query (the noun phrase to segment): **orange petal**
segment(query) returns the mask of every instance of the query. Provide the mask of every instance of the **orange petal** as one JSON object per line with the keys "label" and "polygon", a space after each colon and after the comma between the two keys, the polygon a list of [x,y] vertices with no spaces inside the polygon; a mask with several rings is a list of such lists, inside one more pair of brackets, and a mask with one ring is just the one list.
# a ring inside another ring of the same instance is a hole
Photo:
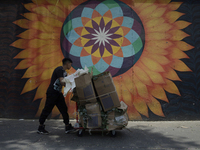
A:
{"label": "orange petal", "polygon": [[46,33],[50,32],[48,33],[56,33],[57,32],[57,28],[56,27],[52,27],[52,26],[40,21],[35,21],[30,24],[30,28],[39,30],[44,32]]}
{"label": "orange petal", "polygon": [[142,120],[142,117],[141,116],[138,112],[135,107],[131,107],[133,108],[128,108],[127,112],[128,114],[129,120]]}
{"label": "orange petal", "polygon": [[163,23],[157,26],[155,26],[148,28],[147,29],[148,32],[166,32],[172,28],[172,25],[165,23]]}
{"label": "orange petal", "polygon": [[32,21],[37,21],[38,19],[38,14],[32,13],[24,13],[23,16],[29,20]]}
{"label": "orange petal", "polygon": [[[50,12],[57,17],[64,18],[65,18],[66,14],[57,6],[53,5],[48,5],[47,7]],[[61,27],[62,27],[62,26],[61,25]]]}
{"label": "orange petal", "polygon": [[176,70],[179,71],[191,71],[191,70],[185,63],[180,60],[174,60],[172,64],[170,66]]}
{"label": "orange petal", "polygon": [[60,38],[60,33],[40,33],[39,35],[38,33],[38,38],[41,39],[46,39],[55,40],[59,40]]}
{"label": "orange petal", "polygon": [[33,3],[27,3],[29,4],[24,4],[24,6],[27,10],[31,11],[33,8],[37,7],[37,5]]}
{"label": "orange petal", "polygon": [[143,98],[139,97],[137,98],[135,98],[133,102],[133,104],[137,111],[143,115],[147,117],[149,117],[148,112],[148,108],[145,101],[144,102]]}
{"label": "orange petal", "polygon": [[162,16],[165,12],[167,8],[163,7],[158,8],[160,7],[158,7],[155,11],[152,12],[154,13],[150,13],[152,14],[148,17],[151,18],[158,18]]}
{"label": "orange petal", "polygon": [[150,87],[150,92],[152,95],[153,96],[157,98],[166,102],[168,102],[168,97],[167,99],[166,94],[162,86],[158,85],[154,85],[151,89]]}
{"label": "orange petal", "polygon": [[19,39],[17,40],[10,45],[13,46],[17,48],[25,49],[29,46],[28,45],[29,40],[23,39]]}
{"label": "orange petal", "polygon": [[180,93],[176,85],[171,81],[167,79],[165,80],[166,84],[162,86],[164,87],[163,88],[170,93],[179,95],[180,97]]}
{"label": "orange petal", "polygon": [[37,78],[30,78],[26,83],[21,93],[22,94],[30,91],[38,87],[40,83],[40,81],[39,83]]}
{"label": "orange petal", "polygon": [[59,55],[58,56],[57,55],[55,59],[55,56],[50,57],[50,58],[45,61],[43,67],[46,68],[50,68],[58,66],[58,64],[60,64],[62,62],[63,56]]}
{"label": "orange petal", "polygon": [[155,114],[162,117],[166,117],[164,115],[160,104],[155,98],[151,97],[151,102],[147,102],[147,104],[150,110]]}
{"label": "orange petal", "polygon": [[51,80],[46,80],[48,81],[43,81],[39,86],[37,89],[35,96],[33,100],[34,101],[41,98],[45,97],[47,88],[48,88],[50,81]]}
{"label": "orange petal", "polygon": [[29,67],[26,71],[22,78],[28,78],[35,77],[39,75],[43,72],[43,68],[41,68],[41,67],[37,65],[32,65],[34,66]]}
{"label": "orange petal", "polygon": [[154,40],[149,41],[147,42],[145,47],[149,47],[150,45],[151,49],[157,48],[156,47],[161,49],[165,49],[168,48],[173,45],[172,42],[165,40],[156,40],[158,41]]}
{"label": "orange petal", "polygon": [[165,55],[169,53],[169,52],[162,48],[156,46],[152,46],[152,42],[151,44],[149,43],[145,44],[147,45],[144,50],[144,51],[148,51],[150,53],[154,54]]}
{"label": "orange petal", "polygon": [[151,5],[149,6],[144,9],[143,8],[141,12],[140,12],[139,16],[150,16],[150,14],[158,7],[155,5]]}
{"label": "orange petal", "polygon": [[127,88],[123,89],[122,90],[122,97],[124,102],[129,106],[133,105],[132,104],[132,98],[130,93]]}

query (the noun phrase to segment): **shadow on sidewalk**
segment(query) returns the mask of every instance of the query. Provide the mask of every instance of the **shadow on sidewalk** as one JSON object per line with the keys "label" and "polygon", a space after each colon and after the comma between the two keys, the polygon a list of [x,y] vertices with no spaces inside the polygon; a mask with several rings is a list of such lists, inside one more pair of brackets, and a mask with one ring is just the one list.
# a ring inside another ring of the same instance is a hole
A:
{"label": "shadow on sidewalk", "polygon": [[100,150],[104,149],[108,150],[131,149],[138,149],[142,150],[149,149],[178,149],[199,148],[200,144],[194,142],[187,139],[187,135],[184,137],[180,137],[166,136],[161,133],[153,131],[145,126],[142,127],[142,129],[138,127],[130,127],[130,128],[117,131],[116,137],[112,137],[104,132],[103,136],[101,132],[92,132],[92,135],[85,131],[82,137],[78,137],[75,133],[66,135],[64,132],[64,124],[60,121],[49,121],[45,124],[47,124],[47,129],[51,133],[48,135],[40,135],[35,132],[39,123],[28,120],[24,121],[12,120],[5,120],[0,123],[0,130],[1,128],[0,137],[0,149],[7,149],[11,150],[22,149],[60,149],[93,150]]}

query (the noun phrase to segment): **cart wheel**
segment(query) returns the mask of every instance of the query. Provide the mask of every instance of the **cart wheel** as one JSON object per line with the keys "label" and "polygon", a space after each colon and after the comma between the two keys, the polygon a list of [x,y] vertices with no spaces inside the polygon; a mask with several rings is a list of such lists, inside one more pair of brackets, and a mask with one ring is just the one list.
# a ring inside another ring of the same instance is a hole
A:
{"label": "cart wheel", "polygon": [[83,133],[83,130],[81,129],[77,131],[77,135],[80,137],[82,137]]}
{"label": "cart wheel", "polygon": [[110,133],[111,137],[115,137],[117,133],[116,132],[115,130],[111,130]]}

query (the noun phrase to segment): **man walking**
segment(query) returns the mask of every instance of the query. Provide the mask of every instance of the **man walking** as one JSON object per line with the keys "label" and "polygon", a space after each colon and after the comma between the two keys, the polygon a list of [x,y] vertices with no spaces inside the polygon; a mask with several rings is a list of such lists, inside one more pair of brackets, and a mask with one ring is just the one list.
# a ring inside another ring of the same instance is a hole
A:
{"label": "man walking", "polygon": [[65,124],[65,133],[67,133],[73,130],[74,129],[70,123],[69,122],[69,118],[67,105],[66,105],[64,97],[62,93],[62,86],[65,86],[65,82],[62,82],[62,81],[67,74],[66,69],[70,69],[71,68],[72,60],[69,58],[64,58],[62,61],[63,65],[56,68],[53,72],[51,79],[51,81],[46,93],[46,102],[43,110],[40,116],[39,121],[40,125],[39,125],[37,133],[42,134],[49,134],[49,132],[45,130],[45,126],[44,123],[48,116],[51,112],[55,105],[56,105],[62,115],[63,119],[63,121]]}

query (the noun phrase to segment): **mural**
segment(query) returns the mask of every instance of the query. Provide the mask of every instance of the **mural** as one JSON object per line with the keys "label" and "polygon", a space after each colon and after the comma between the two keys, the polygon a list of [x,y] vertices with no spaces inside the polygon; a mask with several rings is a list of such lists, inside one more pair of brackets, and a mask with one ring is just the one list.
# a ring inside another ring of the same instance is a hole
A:
{"label": "mural", "polygon": [[[14,4],[3,3],[0,10],[2,16],[7,14],[7,19],[2,17],[1,30],[1,42],[4,39],[4,30],[6,22],[12,27],[13,31],[5,34],[12,37],[6,46],[1,48],[1,54],[5,59],[9,54],[9,62],[2,60],[1,94],[0,117],[22,118],[37,118],[43,109],[46,97],[46,91],[50,82],[52,71],[58,66],[62,65],[61,60],[65,57],[70,57],[73,61],[73,68],[67,72],[70,74],[74,72],[79,68],[84,68],[86,65],[89,69],[94,68],[94,74],[98,74],[105,71],[110,71],[113,77],[114,82],[119,98],[128,105],[128,114],[130,120],[170,120],[199,119],[200,115],[199,108],[200,105],[199,100],[198,57],[199,41],[198,37],[199,23],[199,3],[194,1],[146,0],[66,0],[32,0],[21,3],[13,2]],[[70,100],[71,92],[66,96],[66,102],[69,108],[69,113],[71,118],[75,118],[75,103]],[[55,107],[50,117],[55,118],[61,117],[56,107]],[[17,14],[17,18],[11,11],[13,8]],[[6,48],[10,50],[5,52]]]}

